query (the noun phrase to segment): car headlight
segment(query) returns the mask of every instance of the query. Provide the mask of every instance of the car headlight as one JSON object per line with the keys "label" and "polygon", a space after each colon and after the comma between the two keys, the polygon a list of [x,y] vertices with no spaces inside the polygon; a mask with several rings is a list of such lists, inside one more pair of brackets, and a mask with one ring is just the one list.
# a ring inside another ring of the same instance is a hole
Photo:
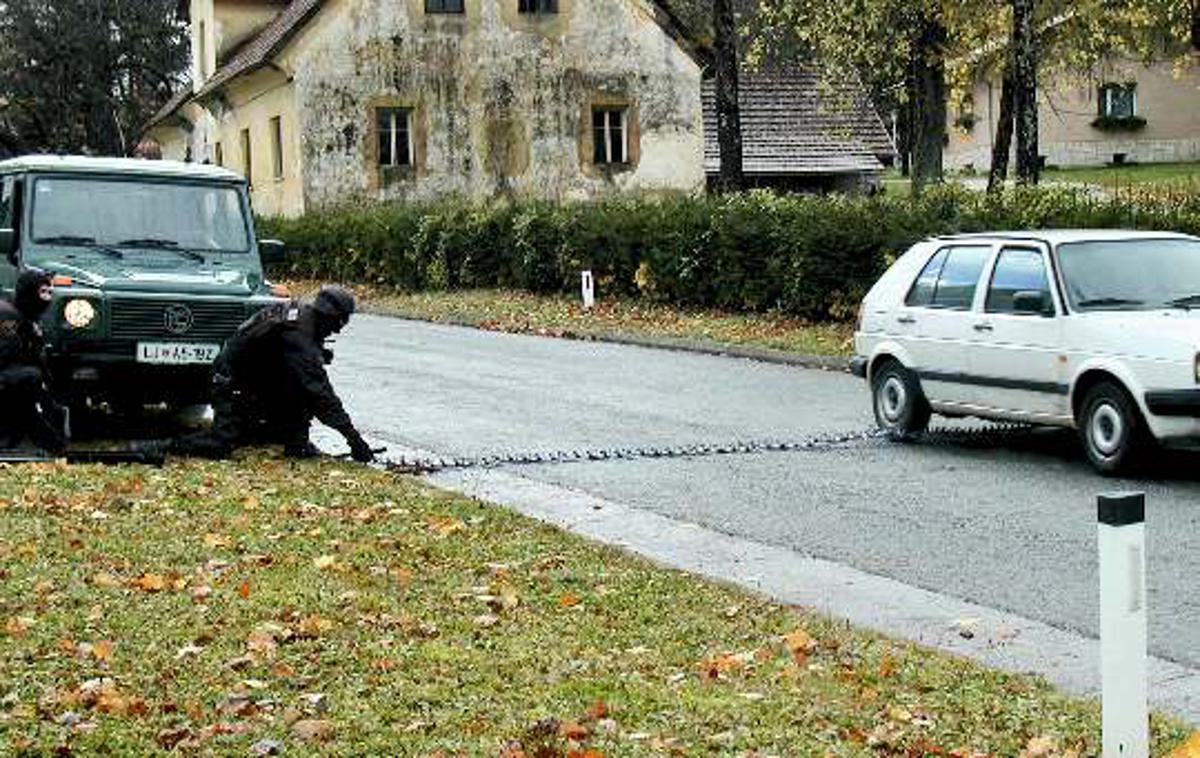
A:
{"label": "car headlight", "polygon": [[63,312],[64,319],[69,326],[76,329],[86,328],[93,323],[97,315],[95,306],[87,299],[72,299],[65,304]]}

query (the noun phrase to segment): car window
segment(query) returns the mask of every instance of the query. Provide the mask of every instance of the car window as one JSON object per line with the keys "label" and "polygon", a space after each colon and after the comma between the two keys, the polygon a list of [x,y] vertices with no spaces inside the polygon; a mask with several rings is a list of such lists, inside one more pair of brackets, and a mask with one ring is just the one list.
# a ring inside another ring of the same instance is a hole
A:
{"label": "car window", "polygon": [[14,196],[14,181],[12,177],[6,177],[0,181],[0,228],[12,228],[13,224]]}
{"label": "car window", "polygon": [[1014,296],[1019,292],[1034,292],[1042,294],[1044,303],[1048,306],[1053,302],[1042,254],[1038,250],[1022,249],[1005,249],[1000,253],[987,295],[985,310],[990,313],[1015,313]]}
{"label": "car window", "polygon": [[931,258],[915,281],[906,299],[907,306],[921,307],[930,305],[947,255],[947,249],[941,249]]}
{"label": "car window", "polygon": [[935,308],[956,309],[970,309],[972,305],[979,280],[991,252],[990,247],[949,247],[930,305]]}

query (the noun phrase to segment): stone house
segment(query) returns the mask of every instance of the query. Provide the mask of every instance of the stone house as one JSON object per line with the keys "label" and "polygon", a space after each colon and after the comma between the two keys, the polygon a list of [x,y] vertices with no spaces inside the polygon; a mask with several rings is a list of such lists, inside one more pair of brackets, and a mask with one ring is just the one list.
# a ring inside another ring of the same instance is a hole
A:
{"label": "stone house", "polygon": [[[1101,67],[1089,79],[1061,77],[1039,84],[1039,144],[1044,163],[1053,166],[1094,166],[1130,162],[1144,163],[1200,161],[1200,58],[1178,70],[1171,61],[1149,64],[1128,60],[1114,60]],[[999,117],[1000,81],[995,76],[979,79],[958,107],[948,109],[949,140],[943,156],[948,169],[987,172]]]}
{"label": "stone house", "polygon": [[148,132],[170,158],[209,161],[243,171],[251,180],[256,211],[268,215],[301,213],[306,208],[358,198],[425,199],[452,194],[475,198],[507,194],[580,199],[611,190],[697,190],[704,184],[699,62],[671,14],[647,0],[190,0],[194,62],[191,91],[179,94],[153,121]]}

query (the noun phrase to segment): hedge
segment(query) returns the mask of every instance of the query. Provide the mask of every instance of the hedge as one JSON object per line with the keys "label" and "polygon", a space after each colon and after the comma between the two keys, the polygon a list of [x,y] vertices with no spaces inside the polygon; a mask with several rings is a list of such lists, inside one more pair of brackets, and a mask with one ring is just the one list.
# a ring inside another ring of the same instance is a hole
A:
{"label": "hedge", "polygon": [[489,287],[517,288],[544,293],[577,291],[580,270],[592,269],[600,294],[642,297],[682,305],[753,311],[776,310],[814,320],[849,318],[864,293],[898,253],[925,237],[949,233],[1007,229],[1062,228],[1154,228],[1200,233],[1200,198],[1192,191],[1108,199],[1079,189],[1019,188],[992,195],[949,186],[926,192],[921,198],[778,195],[761,191],[725,196],[616,197],[597,201],[559,204],[539,201],[486,205],[457,201],[348,207],[312,212],[295,219],[263,219],[262,233],[282,239],[296,252],[277,275],[380,284],[407,291]]}

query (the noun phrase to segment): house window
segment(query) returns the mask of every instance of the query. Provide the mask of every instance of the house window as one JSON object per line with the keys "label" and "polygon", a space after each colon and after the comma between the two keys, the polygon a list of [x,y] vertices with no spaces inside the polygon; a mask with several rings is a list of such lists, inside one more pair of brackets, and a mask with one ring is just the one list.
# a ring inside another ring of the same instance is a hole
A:
{"label": "house window", "polygon": [[622,165],[628,163],[628,109],[617,107],[593,107],[593,142],[594,146],[593,161],[596,165]]}
{"label": "house window", "polygon": [[207,79],[209,74],[208,61],[208,45],[206,25],[205,21],[201,20],[198,25],[198,53],[199,63],[198,67],[200,75],[202,81]]}
{"label": "house window", "polygon": [[376,109],[378,140],[378,164],[385,167],[410,166],[414,164],[414,154],[412,122],[412,110],[407,108],[384,107]]}
{"label": "house window", "polygon": [[518,12],[524,14],[558,14],[558,0],[519,0],[518,5]]}
{"label": "house window", "polygon": [[284,174],[283,151],[283,141],[281,117],[277,116],[270,119],[270,125],[273,177],[277,179],[282,178]]}
{"label": "house window", "polygon": [[425,9],[426,13],[435,14],[461,14],[465,12],[464,7],[464,0],[425,0]]}
{"label": "house window", "polygon": [[250,129],[241,129],[240,138],[242,157],[242,172],[247,181],[252,181],[252,163],[251,142]]}
{"label": "house window", "polygon": [[1136,83],[1119,84],[1109,83],[1101,86],[1099,93],[1099,116],[1116,119],[1128,119],[1137,116],[1137,110]]}
{"label": "house window", "polygon": [[217,166],[224,167],[224,161],[223,144],[220,142],[216,142],[214,149],[214,161]]}

